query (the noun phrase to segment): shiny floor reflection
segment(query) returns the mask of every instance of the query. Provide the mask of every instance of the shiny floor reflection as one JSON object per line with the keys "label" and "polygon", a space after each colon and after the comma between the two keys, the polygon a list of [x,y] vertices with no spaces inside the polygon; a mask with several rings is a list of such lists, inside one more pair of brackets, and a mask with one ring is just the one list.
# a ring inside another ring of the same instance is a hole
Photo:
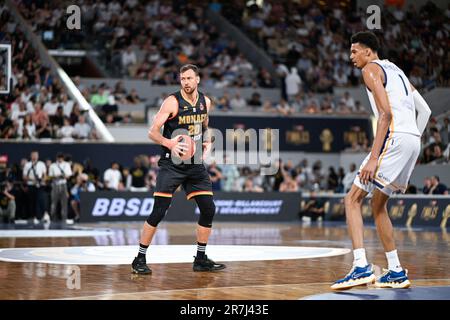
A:
{"label": "shiny floor reflection", "polygon": [[[225,271],[214,273],[193,273],[191,263],[152,264],[153,274],[149,276],[131,275],[129,265],[73,265],[38,263],[0,262],[0,299],[235,299],[299,299],[319,294],[330,293],[328,285],[348,272],[352,262],[352,254],[288,260],[237,261],[228,262]],[[352,249],[345,224],[325,222],[321,224],[279,223],[215,223],[209,245],[237,245],[272,246],[327,247]],[[138,245],[141,223],[95,223],[67,227],[72,234],[55,236],[50,233],[56,230],[63,232],[67,228],[55,225],[50,228],[40,228],[41,235],[35,234],[32,227],[18,227],[0,231],[0,248],[70,247],[85,246],[117,246]],[[450,271],[447,267],[450,262],[450,236],[446,230],[426,228],[396,228],[395,235],[401,263],[408,268],[413,287],[450,286]],[[160,226],[152,244],[165,245],[195,245],[195,223],[165,223]],[[385,256],[374,227],[367,226],[364,236],[369,260],[377,266],[377,273],[386,265]],[[32,235],[7,233],[24,229],[32,231]],[[152,246],[147,254],[152,255]],[[85,233],[76,235],[77,231]]]}

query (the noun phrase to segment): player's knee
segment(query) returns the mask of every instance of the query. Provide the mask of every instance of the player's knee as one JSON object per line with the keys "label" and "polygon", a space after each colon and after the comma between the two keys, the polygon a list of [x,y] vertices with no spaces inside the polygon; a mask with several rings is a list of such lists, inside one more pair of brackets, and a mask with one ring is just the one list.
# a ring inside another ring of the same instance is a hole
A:
{"label": "player's knee", "polygon": [[345,196],[344,201],[346,206],[357,206],[361,205],[364,198],[364,197],[361,193],[357,192],[353,192],[351,191]]}
{"label": "player's knee", "polygon": [[383,201],[377,197],[373,196],[375,197],[372,197],[371,202],[370,202],[373,215],[384,212],[386,208],[386,202]]}
{"label": "player's knee", "polygon": [[212,227],[212,224],[216,209],[212,196],[206,195],[204,196],[197,196],[196,199],[200,212],[200,216],[198,222],[200,226],[208,228]]}
{"label": "player's knee", "polygon": [[156,196],[152,212],[146,220],[148,224],[154,227],[157,227],[164,217],[169,207],[171,202],[171,198],[162,197]]}

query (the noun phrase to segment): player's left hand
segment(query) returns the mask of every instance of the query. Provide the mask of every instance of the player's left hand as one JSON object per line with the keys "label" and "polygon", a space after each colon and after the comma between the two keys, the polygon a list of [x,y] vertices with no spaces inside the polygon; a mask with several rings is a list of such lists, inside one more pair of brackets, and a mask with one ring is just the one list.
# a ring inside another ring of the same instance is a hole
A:
{"label": "player's left hand", "polygon": [[368,184],[374,178],[374,174],[376,170],[377,166],[377,159],[369,159],[369,160],[363,168],[360,173],[359,176],[361,183],[364,185]]}

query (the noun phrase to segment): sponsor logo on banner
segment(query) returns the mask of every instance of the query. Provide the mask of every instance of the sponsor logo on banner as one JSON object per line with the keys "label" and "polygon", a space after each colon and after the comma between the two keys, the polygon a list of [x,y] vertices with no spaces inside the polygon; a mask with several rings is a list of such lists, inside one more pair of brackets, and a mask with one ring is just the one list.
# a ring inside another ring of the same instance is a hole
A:
{"label": "sponsor logo on banner", "polygon": [[405,208],[404,201],[402,200],[398,200],[396,204],[391,206],[391,207],[389,211],[389,215],[393,220],[400,219],[402,218]]}
{"label": "sponsor logo on banner", "polygon": [[430,205],[424,207],[421,214],[421,218],[426,221],[432,220],[436,219],[437,216],[439,211],[439,207],[437,205],[437,201],[433,200],[431,202],[430,200]]}
{"label": "sponsor logo on banner", "polygon": [[[241,214],[248,215],[276,215],[280,213],[281,207],[283,203],[283,200],[218,200],[214,201],[216,208],[216,214],[223,215],[237,215]],[[201,214],[197,206],[195,213],[197,214]]]}
{"label": "sponsor logo on banner", "polygon": [[121,198],[97,198],[93,207],[91,214],[94,217],[101,217],[105,216],[114,217],[125,215],[130,217],[137,216],[149,216],[153,208],[154,200],[153,198],[140,199],[138,198],[131,198],[127,199]]}

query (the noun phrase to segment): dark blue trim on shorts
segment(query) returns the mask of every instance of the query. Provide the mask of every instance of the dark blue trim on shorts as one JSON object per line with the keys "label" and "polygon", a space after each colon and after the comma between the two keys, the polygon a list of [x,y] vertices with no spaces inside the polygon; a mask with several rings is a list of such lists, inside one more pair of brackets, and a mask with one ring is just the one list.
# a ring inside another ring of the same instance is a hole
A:
{"label": "dark blue trim on shorts", "polygon": [[380,149],[379,156],[381,156],[386,146],[386,143],[390,134],[390,128],[388,128],[386,135],[383,142],[382,148]]}
{"label": "dark blue trim on shorts", "polygon": [[[374,179],[373,178],[370,182],[372,183],[377,187],[381,189],[384,189],[385,188],[382,184],[378,182]],[[360,172],[357,172],[357,176],[359,176]]]}
{"label": "dark blue trim on shorts", "polygon": [[384,189],[385,188],[382,184],[378,182],[377,182],[374,178],[371,182],[377,187],[381,189]]}

